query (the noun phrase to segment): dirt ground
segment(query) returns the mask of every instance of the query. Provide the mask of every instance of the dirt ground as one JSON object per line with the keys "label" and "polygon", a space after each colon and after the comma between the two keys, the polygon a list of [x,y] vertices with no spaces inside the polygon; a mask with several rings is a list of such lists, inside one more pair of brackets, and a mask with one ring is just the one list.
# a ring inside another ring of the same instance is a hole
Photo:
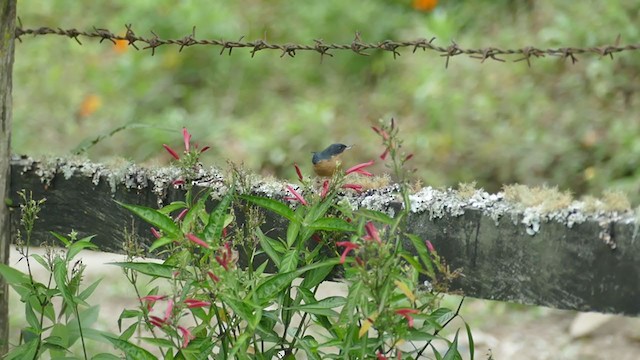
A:
{"label": "dirt ground", "polygon": [[[466,298],[461,313],[473,330],[476,351],[475,359],[562,360],[591,360],[602,359],[635,360],[640,359],[640,318],[559,310],[541,307],[517,305],[500,302]],[[85,282],[86,285],[103,275],[104,279],[94,295],[92,303],[97,303],[100,298],[101,309],[97,327],[117,331],[116,319],[125,307],[133,308],[136,304],[136,298],[119,269],[105,263],[113,261],[123,261],[122,255],[92,252],[83,252],[80,256],[87,267]],[[24,322],[24,310],[15,293],[11,291],[10,313],[12,317],[10,321],[11,327],[12,343],[15,344],[20,328]],[[24,261],[18,262],[19,254],[12,248],[10,264],[22,270],[26,268]],[[445,305],[453,309],[459,301],[458,297],[450,296],[445,299]],[[344,291],[343,285],[333,283],[327,291],[338,294]],[[460,348],[464,354],[467,346],[466,336],[462,336]],[[464,329],[461,323],[454,322],[450,328],[454,333],[457,327]],[[42,249],[35,249],[37,253],[42,253]],[[99,351],[110,351],[103,347]]]}

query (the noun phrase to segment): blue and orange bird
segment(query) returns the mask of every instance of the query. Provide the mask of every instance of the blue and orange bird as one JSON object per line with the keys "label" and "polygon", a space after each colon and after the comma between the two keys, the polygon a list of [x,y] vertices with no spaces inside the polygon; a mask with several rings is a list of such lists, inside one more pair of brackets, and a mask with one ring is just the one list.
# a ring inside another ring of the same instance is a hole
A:
{"label": "blue and orange bird", "polygon": [[339,143],[335,143],[320,152],[313,152],[312,162],[315,173],[319,176],[326,177],[331,177],[340,166],[340,158],[344,151],[352,147]]}

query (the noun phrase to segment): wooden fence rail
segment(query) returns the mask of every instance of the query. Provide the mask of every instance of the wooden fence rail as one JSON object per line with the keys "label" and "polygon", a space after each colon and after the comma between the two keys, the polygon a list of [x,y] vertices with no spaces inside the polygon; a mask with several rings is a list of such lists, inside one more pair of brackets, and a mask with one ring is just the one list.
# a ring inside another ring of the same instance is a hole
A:
{"label": "wooden fence rail", "polygon": [[[640,314],[640,240],[636,239],[638,222],[634,211],[603,211],[583,202],[561,203],[562,207],[550,209],[555,192],[550,191],[540,206],[530,207],[508,200],[504,193],[489,194],[481,190],[456,191],[425,188],[412,197],[412,213],[409,221],[410,231],[431,241],[452,268],[462,268],[464,276],[453,285],[465,294],[473,297],[547,306],[556,308],[606,312],[634,315]],[[133,217],[113,201],[153,206],[179,198],[183,194],[170,186],[173,170],[169,168],[150,170],[128,164],[115,169],[83,161],[61,159],[38,162],[31,159],[13,157],[12,162],[11,195],[15,207],[19,202],[16,192],[21,189],[33,190],[34,198],[47,198],[40,216],[41,220],[36,229],[35,238],[52,240],[48,230],[66,233],[73,229],[83,235],[96,234],[95,242],[102,250],[121,253],[125,231],[133,230],[143,239],[152,240],[148,226]],[[399,205],[394,200],[393,186],[349,198],[353,205],[391,211]],[[259,195],[284,196],[284,183],[257,182],[252,187]],[[265,226],[281,232],[286,224],[282,220],[270,218]],[[12,224],[17,224],[19,211],[12,211]],[[221,176],[213,173],[212,178]]]}

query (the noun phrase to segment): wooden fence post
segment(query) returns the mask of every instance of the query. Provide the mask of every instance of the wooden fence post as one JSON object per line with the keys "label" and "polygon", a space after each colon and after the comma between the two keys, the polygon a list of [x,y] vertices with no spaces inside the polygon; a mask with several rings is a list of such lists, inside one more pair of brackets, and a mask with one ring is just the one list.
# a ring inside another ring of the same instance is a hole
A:
{"label": "wooden fence post", "polygon": [[[0,207],[0,261],[5,264],[9,262],[10,234],[9,208],[4,200],[9,198],[10,166],[10,147],[12,115],[12,76],[14,57],[15,24],[16,16],[16,0],[1,0],[0,5],[0,194],[1,198]],[[5,354],[8,349],[9,322],[8,305],[9,298],[8,287],[4,279],[0,278],[0,355]]]}

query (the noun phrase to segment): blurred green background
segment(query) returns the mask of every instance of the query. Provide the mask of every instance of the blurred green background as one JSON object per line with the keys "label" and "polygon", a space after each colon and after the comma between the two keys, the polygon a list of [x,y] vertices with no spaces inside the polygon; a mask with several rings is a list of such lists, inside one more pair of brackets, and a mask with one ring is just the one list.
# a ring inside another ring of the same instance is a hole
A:
{"label": "blurred green background", "polygon": [[[235,49],[231,56],[219,55],[220,48],[200,46],[178,50],[170,45],[151,53],[82,38],[83,46],[67,38],[54,36],[26,37],[17,44],[14,79],[14,113],[13,152],[38,156],[43,154],[66,155],[85,141],[124,125],[141,124],[111,136],[87,152],[95,162],[119,155],[143,164],[167,164],[169,157],[160,145],[165,142],[180,149],[180,128],[186,126],[194,135],[194,141],[213,147],[203,158],[204,163],[222,165],[228,158],[260,173],[294,179],[292,162],[303,164],[303,171],[310,173],[310,153],[337,141],[357,145],[344,161],[354,163],[377,157],[382,151],[375,134],[368,128],[382,119],[396,118],[401,127],[407,152],[414,152],[415,177],[432,186],[447,186],[474,181],[489,191],[499,190],[503,183],[546,184],[570,190],[575,194],[598,194],[605,188],[624,190],[636,204],[640,198],[640,53],[626,52],[611,59],[582,55],[576,65],[558,58],[536,59],[528,69],[526,62],[484,62],[459,55],[444,69],[445,59],[436,53],[405,50],[394,60],[392,54],[372,51],[366,58],[349,52],[336,52],[321,63],[318,54],[300,51],[295,58],[281,57],[279,51],[261,51],[252,59],[248,49]],[[163,38],[183,38],[197,25],[196,38],[256,40],[265,37],[268,42],[313,44],[313,39],[349,44],[358,30],[365,42],[436,37],[435,43],[447,47],[453,39],[463,47],[519,48],[530,45],[542,48],[571,46],[588,47],[612,44],[620,33],[623,44],[640,42],[640,4],[637,0],[599,1],[534,1],[522,0],[446,1],[379,0],[371,1],[293,1],[289,0],[185,1],[154,0],[94,2],[58,1],[18,1],[18,13],[25,28],[44,26],[89,30],[96,26],[124,34],[124,24],[130,22],[138,35],[150,36],[150,29]]]}

